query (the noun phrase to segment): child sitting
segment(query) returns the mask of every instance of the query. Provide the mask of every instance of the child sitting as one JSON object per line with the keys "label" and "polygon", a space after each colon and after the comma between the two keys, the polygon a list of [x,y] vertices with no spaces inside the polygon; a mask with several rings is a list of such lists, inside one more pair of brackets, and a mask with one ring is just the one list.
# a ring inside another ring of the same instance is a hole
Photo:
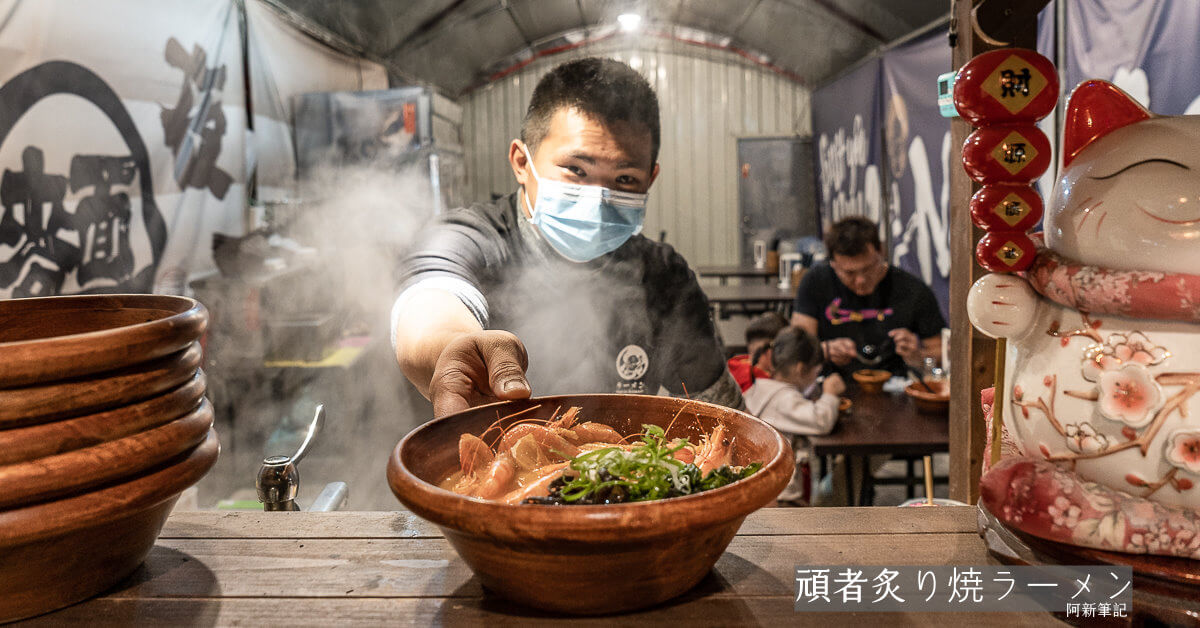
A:
{"label": "child sitting", "polygon": [[807,462],[808,454],[804,436],[826,434],[832,430],[837,420],[840,394],[845,391],[845,383],[839,375],[831,374],[820,385],[822,395],[814,402],[804,396],[803,391],[814,383],[822,367],[823,355],[818,341],[799,327],[789,327],[780,332],[768,347],[762,347],[752,357],[752,362],[757,360],[761,352],[771,351],[772,379],[756,378],[744,395],[749,412],[759,417],[792,439],[796,456],[797,468],[792,480],[779,498],[780,502],[794,503],[801,501],[808,504],[810,496],[810,475]]}
{"label": "child sitting", "polygon": [[[745,338],[748,353],[734,356],[728,360],[727,364],[730,372],[739,385],[744,394],[757,378],[771,378],[770,351],[766,349],[779,332],[787,326],[787,321],[780,313],[772,311],[763,314],[751,320],[745,331]],[[754,355],[759,356],[752,361]]]}

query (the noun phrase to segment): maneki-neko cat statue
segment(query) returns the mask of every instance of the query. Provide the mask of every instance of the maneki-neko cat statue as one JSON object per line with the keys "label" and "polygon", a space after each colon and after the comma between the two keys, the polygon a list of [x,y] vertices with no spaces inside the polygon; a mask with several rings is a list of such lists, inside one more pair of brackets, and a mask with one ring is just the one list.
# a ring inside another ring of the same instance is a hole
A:
{"label": "maneki-neko cat statue", "polygon": [[1049,540],[1106,550],[1200,558],[1200,116],[1156,116],[1113,85],[1100,80],[1081,83],[1069,98],[1064,127],[1063,168],[1044,216],[1044,239],[1031,266],[1022,274],[988,274],[974,285],[967,307],[972,322],[983,334],[1008,340],[1003,382],[996,386],[994,404],[1002,404],[1006,456],[981,478],[981,500],[991,513],[1009,527]]}

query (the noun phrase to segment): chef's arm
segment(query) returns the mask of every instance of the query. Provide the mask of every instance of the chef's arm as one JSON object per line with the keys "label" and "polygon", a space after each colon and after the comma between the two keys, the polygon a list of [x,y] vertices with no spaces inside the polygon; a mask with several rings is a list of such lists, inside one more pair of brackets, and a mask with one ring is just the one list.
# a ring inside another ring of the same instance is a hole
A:
{"label": "chef's arm", "polygon": [[524,346],[514,334],[500,330],[484,330],[479,320],[458,295],[438,288],[417,286],[402,293],[393,309],[393,338],[397,360],[405,374],[432,403],[435,417],[441,417],[489,402],[527,398],[532,394],[525,374],[529,359]]}
{"label": "chef's arm", "polygon": [[427,288],[417,289],[406,295],[403,303],[397,305],[392,322],[396,358],[404,374],[425,397],[430,397],[430,384],[439,358],[447,346],[455,339],[464,335],[482,331],[482,327],[476,318],[458,297],[444,290]]}

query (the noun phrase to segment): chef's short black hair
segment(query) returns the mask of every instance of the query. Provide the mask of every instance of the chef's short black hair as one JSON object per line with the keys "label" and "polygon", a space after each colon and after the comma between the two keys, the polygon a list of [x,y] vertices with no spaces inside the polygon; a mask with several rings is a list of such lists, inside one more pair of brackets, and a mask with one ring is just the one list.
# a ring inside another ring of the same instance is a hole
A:
{"label": "chef's short black hair", "polygon": [[557,111],[564,108],[573,108],[607,123],[621,122],[645,127],[651,134],[651,168],[656,161],[660,145],[660,128],[658,99],[649,82],[628,65],[611,59],[590,57],[561,64],[544,76],[535,87],[521,130],[521,139],[533,153],[548,133],[551,120]]}
{"label": "chef's short black hair", "polygon": [[876,223],[862,216],[856,216],[843,219],[835,223],[825,236],[824,241],[830,260],[835,255],[853,257],[866,253],[868,245],[873,246],[878,251],[883,252],[878,227]]}

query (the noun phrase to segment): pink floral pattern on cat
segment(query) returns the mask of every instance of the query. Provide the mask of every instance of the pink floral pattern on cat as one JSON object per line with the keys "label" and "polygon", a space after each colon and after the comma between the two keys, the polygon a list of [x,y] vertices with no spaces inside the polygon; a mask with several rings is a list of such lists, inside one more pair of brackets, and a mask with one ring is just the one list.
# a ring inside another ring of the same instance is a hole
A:
{"label": "pink floral pattern on cat", "polygon": [[1173,431],[1168,439],[1166,447],[1166,458],[1168,462],[1178,468],[1200,475],[1200,430],[1191,429]]}
{"label": "pink floral pattern on cat", "polygon": [[1132,363],[1123,365],[1119,370],[1106,371],[1102,374],[1099,382],[1100,394],[1098,407],[1101,414],[1107,418],[1124,423],[1135,428],[1143,427],[1151,421],[1155,412],[1162,404],[1164,398],[1161,389],[1147,368],[1140,364]]}
{"label": "pink floral pattern on cat", "polygon": [[990,512],[1004,523],[1029,534],[1054,541],[1105,550],[1144,554],[1155,554],[1200,559],[1200,513],[1189,509],[1169,506],[1130,495],[1099,484],[1087,482],[1047,461],[1024,457],[1003,459],[981,478],[981,502]]}
{"label": "pink floral pattern on cat", "polygon": [[1077,453],[1093,454],[1107,450],[1112,442],[1105,434],[1097,432],[1090,422],[1085,421],[1077,424],[1066,424],[1065,429],[1068,449]]}
{"label": "pink floral pattern on cat", "polygon": [[1200,322],[1200,275],[1143,271],[1119,270],[1083,264],[1065,258],[1048,249],[1040,249],[1032,266],[1026,271],[1025,276],[1035,290],[1047,298],[1064,306],[1093,314],[1113,314],[1125,317]]}
{"label": "pink floral pattern on cat", "polygon": [[1157,365],[1170,356],[1170,351],[1153,343],[1140,331],[1127,334],[1116,333],[1109,335],[1105,343],[1093,345],[1086,350],[1083,368],[1083,376],[1089,381],[1098,382],[1103,372],[1117,369],[1127,363],[1149,366]]}

